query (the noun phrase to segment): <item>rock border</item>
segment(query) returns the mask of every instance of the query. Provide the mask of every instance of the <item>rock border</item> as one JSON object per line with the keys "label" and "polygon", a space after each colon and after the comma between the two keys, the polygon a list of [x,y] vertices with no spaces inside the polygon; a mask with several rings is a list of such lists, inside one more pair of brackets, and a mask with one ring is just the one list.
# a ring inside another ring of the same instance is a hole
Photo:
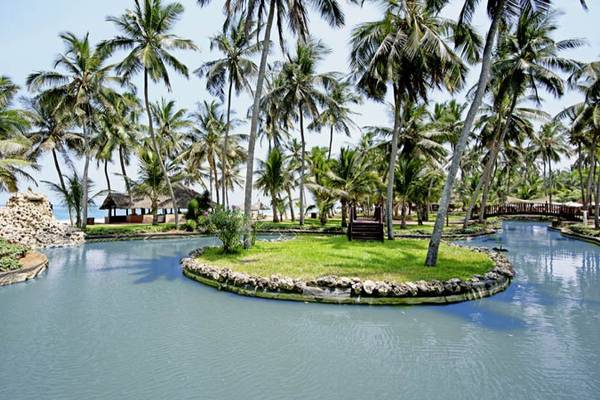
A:
{"label": "rock border", "polygon": [[219,268],[198,262],[196,258],[203,252],[204,248],[197,249],[181,260],[183,274],[188,278],[218,289],[246,296],[280,300],[340,304],[393,305],[438,304],[447,304],[488,297],[504,290],[509,286],[515,274],[512,265],[503,254],[486,248],[477,248],[451,244],[458,247],[464,247],[477,252],[485,252],[496,265],[484,275],[476,275],[466,280],[455,278],[444,281],[437,280],[395,283],[397,282],[364,280],[357,278],[325,276],[310,280],[295,279],[275,274],[268,278],[234,271],[228,268]]}
{"label": "rock border", "polygon": [[26,281],[35,278],[47,268],[48,264],[48,259],[46,255],[36,251],[31,251],[19,260],[22,266],[20,269],[11,271],[0,272],[0,286],[5,286]]}

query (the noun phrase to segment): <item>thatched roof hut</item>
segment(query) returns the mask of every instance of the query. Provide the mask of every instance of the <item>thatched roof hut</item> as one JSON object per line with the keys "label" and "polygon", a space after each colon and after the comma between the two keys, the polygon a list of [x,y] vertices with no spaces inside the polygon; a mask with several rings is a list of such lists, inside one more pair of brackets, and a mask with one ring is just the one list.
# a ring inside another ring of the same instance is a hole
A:
{"label": "thatched roof hut", "polygon": [[[117,209],[121,210],[136,209],[149,209],[152,207],[151,200],[147,197],[134,197],[131,202],[129,195],[116,192],[110,192],[107,196],[99,208],[103,210],[113,210]],[[192,189],[176,183],[173,187],[176,203],[174,207],[170,196],[160,196],[158,200],[158,209],[186,208],[190,200],[196,197],[200,196],[200,194]]]}

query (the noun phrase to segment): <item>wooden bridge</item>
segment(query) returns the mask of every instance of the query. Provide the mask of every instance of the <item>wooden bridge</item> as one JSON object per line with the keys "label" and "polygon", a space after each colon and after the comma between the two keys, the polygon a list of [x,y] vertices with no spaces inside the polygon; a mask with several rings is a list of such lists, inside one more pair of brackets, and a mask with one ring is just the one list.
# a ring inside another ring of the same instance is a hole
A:
{"label": "wooden bridge", "polygon": [[347,234],[349,240],[371,240],[384,241],[384,228],[382,206],[376,206],[374,216],[372,217],[358,217],[357,214],[355,205],[350,205],[350,215]]}
{"label": "wooden bridge", "polygon": [[[555,204],[543,203],[504,203],[506,204],[492,205],[485,206],[484,218],[506,215],[536,215],[556,217],[564,220],[577,221],[581,221],[583,218],[583,214],[581,208],[577,207]],[[480,210],[474,210],[472,217],[472,219],[478,219]]]}

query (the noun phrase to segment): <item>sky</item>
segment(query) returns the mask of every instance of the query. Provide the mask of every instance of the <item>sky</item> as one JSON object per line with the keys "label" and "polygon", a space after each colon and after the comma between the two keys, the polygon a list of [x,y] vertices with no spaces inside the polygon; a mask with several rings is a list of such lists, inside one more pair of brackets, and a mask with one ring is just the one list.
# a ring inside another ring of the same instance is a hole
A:
{"label": "sky", "polygon": [[[8,76],[16,83],[23,87],[27,76],[34,71],[51,70],[54,59],[64,48],[58,34],[68,31],[80,35],[89,32],[91,41],[95,43],[116,35],[116,28],[105,20],[106,16],[118,16],[133,5],[133,0],[0,0],[0,40],[3,50],[0,60],[0,74]],[[211,5],[201,8],[195,0],[179,0],[185,6],[185,13],[175,26],[174,33],[185,38],[192,39],[199,48],[198,52],[177,52],[176,56],[193,71],[205,62],[219,57],[219,53],[209,51],[209,37],[219,32],[225,17],[222,11],[222,1],[213,1]],[[377,20],[381,14],[381,4],[369,1],[362,8],[341,0],[346,18],[346,25],[340,29],[333,29],[319,19],[316,14],[311,14],[310,26],[312,36],[321,39],[331,48],[331,52],[318,68],[320,72],[332,71],[349,72],[349,40],[352,29],[362,22]],[[558,20],[559,27],[554,39],[581,38],[587,40],[587,46],[566,52],[562,55],[582,61],[600,60],[600,6],[593,0],[589,1],[590,11],[582,11],[578,0],[555,0],[555,7],[563,13]],[[206,82],[193,75],[188,79],[171,71],[172,91],[168,92],[161,84],[150,85],[151,102],[163,98],[176,101],[178,107],[194,110],[199,102],[212,98],[205,88]],[[360,126],[391,124],[387,105],[366,100],[363,104],[354,107],[356,124]],[[31,186],[34,191],[44,192],[55,202],[55,196],[41,180],[57,181],[57,175],[50,156],[46,155],[39,160],[40,170],[32,172],[39,184],[24,182],[20,185],[21,191]],[[582,100],[579,93],[569,92],[558,100],[547,95],[542,110],[554,115],[566,106]],[[478,65],[471,68],[465,90],[453,95],[443,92],[433,92],[429,102],[444,101],[454,98],[463,102],[466,90],[475,84],[479,71]],[[94,183],[93,192],[105,189],[106,185],[102,167],[93,162],[90,177]],[[328,145],[328,131],[307,133],[307,148]],[[252,101],[248,95],[242,95],[231,102],[238,116],[244,116]],[[484,35],[490,22],[481,6],[473,21],[480,34]],[[334,140],[334,151],[357,140],[361,132],[355,131],[351,137],[337,136]],[[123,181],[115,174],[120,172],[118,164],[114,163],[108,167],[114,189],[123,190]],[[454,0],[443,12],[443,17],[456,18],[461,2]],[[243,188],[238,188],[230,197],[232,204],[241,204],[243,200]],[[264,159],[267,143],[259,143],[256,159]],[[239,133],[249,133],[248,123],[235,129]],[[270,60],[277,60],[282,54],[277,50],[270,55]],[[128,166],[128,174],[135,176],[136,166]],[[0,204],[4,204],[8,195],[0,192]],[[293,49],[294,38],[288,36],[287,45]],[[134,82],[141,90],[141,80],[138,76]],[[118,61],[124,53],[117,53],[113,61]],[[21,89],[20,96],[30,95],[26,90]],[[82,162],[75,162],[80,174]]]}

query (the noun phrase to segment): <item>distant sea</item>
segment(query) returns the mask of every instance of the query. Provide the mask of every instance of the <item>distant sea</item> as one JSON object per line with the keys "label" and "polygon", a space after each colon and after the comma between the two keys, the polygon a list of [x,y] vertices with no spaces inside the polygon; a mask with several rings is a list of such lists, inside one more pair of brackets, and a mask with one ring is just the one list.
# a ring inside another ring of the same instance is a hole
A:
{"label": "distant sea", "polygon": [[[56,219],[62,222],[69,223],[69,217],[67,208],[62,206],[58,206],[54,205],[53,208],[54,215]],[[100,210],[96,207],[92,207],[88,209],[88,217],[93,217],[95,220],[95,222],[104,222],[104,218],[108,213],[104,210]]]}

